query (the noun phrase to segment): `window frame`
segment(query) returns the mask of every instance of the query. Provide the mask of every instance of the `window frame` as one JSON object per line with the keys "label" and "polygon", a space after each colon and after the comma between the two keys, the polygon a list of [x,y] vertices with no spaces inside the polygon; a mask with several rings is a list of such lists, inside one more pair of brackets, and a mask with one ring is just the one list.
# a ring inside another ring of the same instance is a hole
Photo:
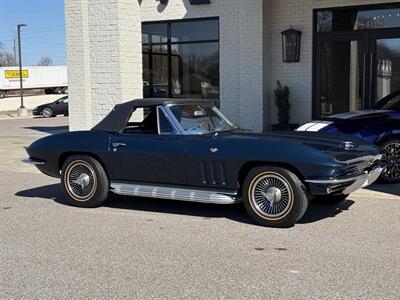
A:
{"label": "window frame", "polygon": [[[156,107],[157,117],[157,125],[158,135],[173,135],[182,134],[179,128],[176,123],[178,123],[176,121],[170,114],[166,109],[164,106],[160,105]],[[174,132],[172,133],[165,133],[161,132],[160,121],[160,114],[163,114],[167,121],[170,125]]]}
{"label": "window frame", "polygon": [[[167,52],[166,54],[168,62],[167,61],[168,69],[168,98],[173,98],[172,87],[172,57],[174,56],[172,53],[172,45],[202,44],[203,43],[217,43],[218,47],[218,53],[220,54],[220,17],[206,17],[204,18],[196,18],[178,19],[163,21],[154,21],[142,22],[142,26],[144,25],[159,24],[167,24],[167,42],[155,43],[152,42],[152,38],[148,38],[149,43],[142,43],[142,55],[148,55],[149,59],[149,66],[152,67],[153,46],[167,46]],[[218,21],[218,30],[217,39],[210,39],[190,41],[174,42],[171,39],[171,25],[177,23],[181,23],[199,21],[208,21]],[[150,89],[150,98],[153,98],[153,90],[152,92],[153,82],[151,76],[148,81]],[[220,88],[220,56],[219,57],[218,80],[218,85]],[[143,51],[144,47],[148,47],[148,51]],[[143,33],[143,26],[142,28],[142,35]],[[158,52],[153,54],[159,54]]]}

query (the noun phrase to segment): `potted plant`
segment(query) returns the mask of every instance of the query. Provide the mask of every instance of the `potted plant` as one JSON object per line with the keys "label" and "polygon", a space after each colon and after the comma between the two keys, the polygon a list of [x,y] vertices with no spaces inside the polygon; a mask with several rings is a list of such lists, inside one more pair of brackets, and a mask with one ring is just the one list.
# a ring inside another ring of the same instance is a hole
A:
{"label": "potted plant", "polygon": [[271,127],[273,131],[285,130],[286,131],[295,129],[299,124],[290,124],[290,113],[291,105],[289,99],[290,93],[289,89],[286,85],[284,86],[277,80],[277,87],[274,91],[275,99],[275,104],[277,108],[277,116],[278,124],[272,124]]}

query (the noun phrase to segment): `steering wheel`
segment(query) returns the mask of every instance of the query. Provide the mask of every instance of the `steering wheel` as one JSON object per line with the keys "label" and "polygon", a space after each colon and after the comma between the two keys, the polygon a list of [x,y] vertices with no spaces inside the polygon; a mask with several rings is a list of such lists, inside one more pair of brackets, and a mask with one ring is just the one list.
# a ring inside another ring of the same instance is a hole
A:
{"label": "steering wheel", "polygon": [[211,131],[211,127],[209,122],[207,121],[205,121],[201,123],[196,127],[192,127],[186,130],[186,131],[190,132],[191,131],[195,131],[202,128],[203,127],[205,126],[203,125],[207,125],[208,129],[208,131]]}
{"label": "steering wheel", "polygon": [[208,131],[211,131],[211,126],[209,122],[207,121],[203,121],[205,122],[200,123],[197,128],[200,128],[204,126],[205,125],[207,125],[208,129]]}

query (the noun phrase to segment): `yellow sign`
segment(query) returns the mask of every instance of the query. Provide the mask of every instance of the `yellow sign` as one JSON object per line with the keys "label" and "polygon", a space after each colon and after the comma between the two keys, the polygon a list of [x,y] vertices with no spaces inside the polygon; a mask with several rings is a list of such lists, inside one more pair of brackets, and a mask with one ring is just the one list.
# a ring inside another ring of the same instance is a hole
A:
{"label": "yellow sign", "polygon": [[[20,76],[19,70],[5,70],[5,78],[8,79],[19,78]],[[29,78],[29,74],[28,70],[22,70],[22,77],[25,78]]]}

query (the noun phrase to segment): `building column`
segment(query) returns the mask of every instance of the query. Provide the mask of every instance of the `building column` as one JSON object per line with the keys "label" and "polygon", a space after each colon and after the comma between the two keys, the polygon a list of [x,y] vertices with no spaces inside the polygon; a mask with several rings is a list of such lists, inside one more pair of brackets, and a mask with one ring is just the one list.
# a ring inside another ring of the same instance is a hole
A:
{"label": "building column", "polygon": [[239,42],[240,52],[239,54],[240,74],[239,82],[240,86],[240,124],[244,124],[244,127],[257,131],[263,130],[264,89],[263,38],[263,0],[240,0],[239,11],[239,19],[238,17],[239,26],[240,44]]}
{"label": "building column", "polygon": [[92,117],[90,67],[89,29],[88,10],[88,0],[73,1],[75,0],[65,0],[66,35],[68,80],[69,110],[69,114],[70,130],[87,129],[91,128],[92,124]]}
{"label": "building column", "polygon": [[67,47],[68,81],[69,90],[70,130],[82,130],[89,129],[104,117],[112,108],[116,104],[137,98],[141,98],[143,93],[142,76],[141,20],[138,1],[114,0],[65,0],[65,8]]}

